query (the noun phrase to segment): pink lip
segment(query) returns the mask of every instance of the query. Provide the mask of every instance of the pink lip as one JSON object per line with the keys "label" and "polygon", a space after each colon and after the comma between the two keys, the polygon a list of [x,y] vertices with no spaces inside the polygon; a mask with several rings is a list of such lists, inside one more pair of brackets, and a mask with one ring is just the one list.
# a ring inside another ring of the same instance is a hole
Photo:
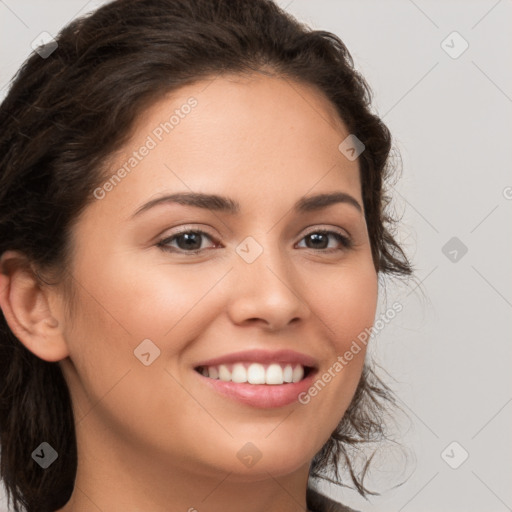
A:
{"label": "pink lip", "polygon": [[[240,362],[254,362],[263,364],[280,363],[300,364],[305,367],[310,367],[317,368],[317,363],[315,359],[310,356],[290,350],[281,350],[275,351],[259,350],[255,350],[236,352],[200,362],[195,365],[195,367],[202,366],[216,366],[222,364],[226,364]],[[291,384],[287,384],[289,387]]]}
{"label": "pink lip", "polygon": [[296,383],[290,383],[279,385],[254,385],[246,383],[237,383],[229,381],[223,381],[203,376],[200,373],[194,372],[205,384],[215,391],[244,404],[259,408],[273,408],[282,407],[297,402],[300,394],[305,392],[312,386],[316,371],[312,371],[309,375],[302,380]]}

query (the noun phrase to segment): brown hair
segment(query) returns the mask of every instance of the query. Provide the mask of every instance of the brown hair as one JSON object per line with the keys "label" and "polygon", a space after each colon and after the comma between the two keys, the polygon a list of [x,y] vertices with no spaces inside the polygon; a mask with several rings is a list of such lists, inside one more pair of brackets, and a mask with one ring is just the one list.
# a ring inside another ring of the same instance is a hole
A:
{"label": "brown hair", "polygon": [[[352,58],[341,40],[332,33],[309,29],[268,0],[116,0],[90,15],[74,20],[55,37],[59,47],[45,59],[34,52],[19,70],[0,109],[0,254],[9,249],[23,252],[45,285],[52,270],[56,281],[62,280],[71,260],[71,232],[80,212],[94,199],[92,191],[105,180],[104,166],[109,157],[127,141],[139,114],[163,95],[191,83],[224,73],[269,72],[281,77],[314,85],[332,102],[347,127],[366,146],[359,158],[364,206],[374,264],[378,272],[406,278],[413,269],[393,235],[394,218],[390,217],[384,184],[394,169],[390,162],[391,136],[385,125],[370,111],[371,91],[362,76],[354,68]],[[2,313],[0,317],[0,474],[15,512],[24,507],[29,512],[48,512],[63,507],[72,494],[77,466],[75,428],[69,392],[58,364],[41,360],[25,348],[9,328]],[[310,476],[319,476],[334,468],[337,480],[340,458],[349,470],[353,483],[363,496],[371,492],[362,485],[371,457],[358,475],[350,458],[350,448],[386,437],[382,418],[389,405],[397,404],[391,391],[366,363],[356,393],[340,424],[312,462]],[[44,440],[60,454],[57,460],[44,471],[31,459],[31,452]]]}

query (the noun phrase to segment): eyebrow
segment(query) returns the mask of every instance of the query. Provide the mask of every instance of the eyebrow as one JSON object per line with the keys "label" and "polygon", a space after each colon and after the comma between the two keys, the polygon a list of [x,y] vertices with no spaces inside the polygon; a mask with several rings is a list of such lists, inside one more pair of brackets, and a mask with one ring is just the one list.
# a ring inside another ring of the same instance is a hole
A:
{"label": "eyebrow", "polygon": [[[213,210],[230,214],[237,214],[241,211],[240,204],[236,201],[227,197],[215,194],[209,194],[193,192],[183,192],[163,196],[152,200],[140,206],[132,216],[132,218],[153,208],[158,205],[172,203]],[[312,196],[300,198],[293,206],[294,211],[298,213],[303,213],[320,210],[334,204],[341,203],[347,204],[353,206],[361,213],[363,212],[362,206],[354,197],[344,192],[334,192],[330,193],[324,193]]]}

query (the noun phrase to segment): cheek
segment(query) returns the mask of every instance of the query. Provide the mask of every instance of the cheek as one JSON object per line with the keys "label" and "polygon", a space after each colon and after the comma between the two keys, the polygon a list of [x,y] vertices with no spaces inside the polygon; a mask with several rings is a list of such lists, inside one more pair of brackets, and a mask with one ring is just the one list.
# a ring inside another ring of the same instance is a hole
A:
{"label": "cheek", "polygon": [[175,339],[180,332],[192,325],[200,324],[197,311],[201,310],[202,303],[229,268],[196,268],[192,265],[167,265],[161,261],[156,262],[130,253],[119,254],[112,251],[109,258],[100,259],[96,253],[89,255],[77,270],[85,288],[96,304],[92,304],[93,313],[104,316],[109,329],[122,334],[134,344],[133,348],[145,338],[156,340]]}
{"label": "cheek", "polygon": [[377,275],[371,266],[366,265],[351,268],[347,268],[339,272],[339,279],[329,275],[323,280],[315,279],[316,294],[315,312],[324,323],[329,338],[337,354],[344,352],[358,336],[365,333],[373,324],[377,307],[378,285]]}
{"label": "cheek", "polygon": [[[114,288],[109,288],[110,295],[104,292],[101,305],[91,295],[83,293],[79,296],[79,311],[74,319],[73,334],[69,333],[70,359],[60,362],[72,395],[74,413],[80,429],[93,433],[94,439],[89,438],[90,442],[118,443],[119,452],[126,450],[124,443],[129,443],[132,448],[146,454],[153,462],[172,453],[175,460],[194,469],[194,462],[209,457],[212,468],[218,463],[219,455],[214,449],[203,453],[204,449],[197,440],[205,437],[205,425],[213,436],[221,438],[226,434],[211,418],[180,382],[181,376],[172,369],[167,370],[169,355],[176,358],[184,347],[180,345],[179,336],[185,338],[181,323],[170,333],[168,343],[162,347],[161,355],[147,367],[135,357],[134,350],[145,337],[151,339],[151,322],[156,319],[162,320],[165,315],[155,311],[157,302],[146,318],[133,304],[133,297],[120,294],[127,309],[125,317],[107,310],[108,300],[114,298]],[[166,316],[170,323],[167,330],[182,317],[184,313]],[[138,322],[129,315],[140,314],[146,320]],[[121,326],[119,321],[126,318],[125,326]],[[136,335],[137,329],[146,335]]]}
{"label": "cheek", "polygon": [[[152,390],[166,390],[166,406],[176,402],[183,406],[181,401],[186,399],[173,379],[164,370],[171,358],[178,366],[188,342],[204,330],[210,319],[216,300],[216,293],[210,293],[219,279],[225,274],[224,270],[204,272],[192,271],[192,267],[187,267],[187,271],[160,265],[145,268],[130,261],[130,257],[103,260],[102,264],[93,257],[84,258],[82,265],[77,265],[74,271],[77,283],[77,304],[76,313],[65,332],[74,368],[66,364],[67,376],[75,391],[75,400],[80,414],[90,410],[95,403],[103,403],[103,397],[113,389],[112,396],[117,397],[111,403],[114,409],[120,408],[125,415],[124,407],[147,407],[157,415],[162,409],[161,398],[154,397],[155,403],[147,399]],[[149,348],[154,362],[146,367],[136,356],[138,349],[146,339],[152,340]],[[131,382],[135,387],[123,397],[121,382],[128,388]]]}
{"label": "cheek", "polygon": [[315,280],[316,295],[319,299],[314,303],[316,308],[315,312],[321,320],[325,330],[325,335],[329,343],[329,350],[313,385],[304,398],[304,402],[315,404],[312,409],[316,409],[315,414],[323,415],[323,420],[328,427],[334,429],[348,407],[352,399],[360,379],[365,357],[370,330],[374,322],[377,304],[378,290],[377,274],[369,264],[340,273],[340,278],[336,280]]}

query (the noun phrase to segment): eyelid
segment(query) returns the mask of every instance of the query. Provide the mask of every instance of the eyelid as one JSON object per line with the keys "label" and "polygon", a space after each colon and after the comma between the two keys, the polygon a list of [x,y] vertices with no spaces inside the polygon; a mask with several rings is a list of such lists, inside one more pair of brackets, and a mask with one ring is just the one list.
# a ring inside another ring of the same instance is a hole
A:
{"label": "eyelid", "polygon": [[308,235],[312,233],[320,232],[322,231],[335,232],[348,239],[351,239],[351,236],[344,229],[342,232],[341,228],[333,226],[327,225],[315,225],[310,228],[312,229],[306,228],[307,230],[303,237]]}

